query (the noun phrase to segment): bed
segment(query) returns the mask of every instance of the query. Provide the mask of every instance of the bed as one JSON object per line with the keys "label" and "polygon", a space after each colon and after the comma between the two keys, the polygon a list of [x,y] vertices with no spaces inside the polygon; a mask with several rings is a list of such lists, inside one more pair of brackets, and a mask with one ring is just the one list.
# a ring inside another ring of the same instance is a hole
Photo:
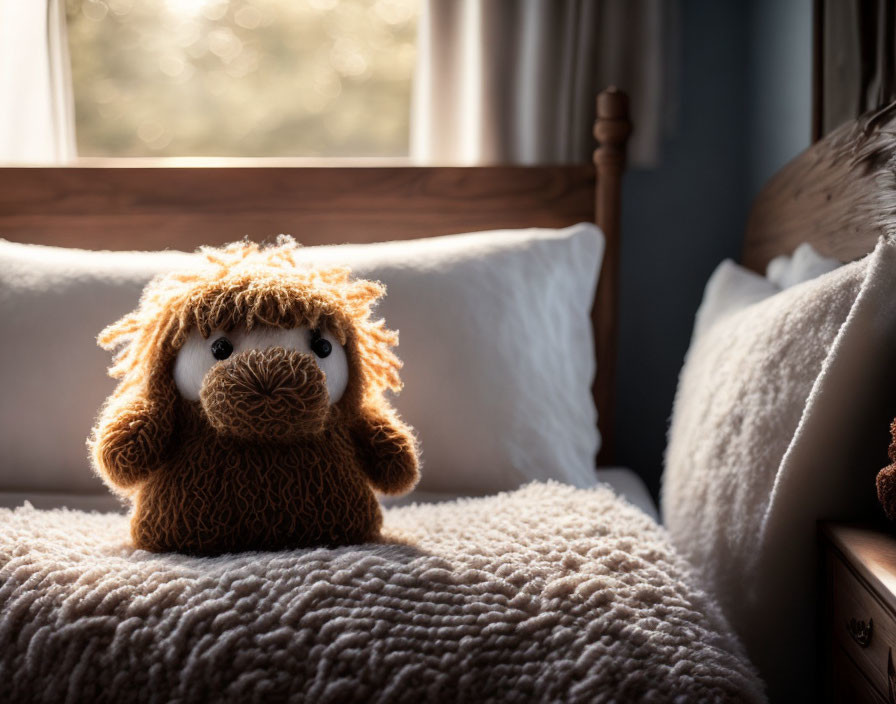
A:
{"label": "bed", "polygon": [[[59,248],[178,250],[291,230],[306,246],[403,240],[424,260],[436,240],[453,252],[472,243],[489,251],[503,242],[522,258],[541,251],[541,269],[550,269],[554,242],[575,241],[585,249],[566,249],[569,270],[604,250],[596,297],[581,305],[579,329],[593,330],[598,377],[592,363],[580,365],[588,380],[578,386],[593,408],[577,419],[600,425],[600,469],[580,487],[531,474],[523,487],[456,498],[449,492],[421,493],[385,510],[384,542],[343,548],[244,553],[207,558],[136,551],[128,540],[127,517],[96,493],[54,493],[52,480],[34,489],[40,471],[13,473],[0,512],[0,699],[12,701],[691,701],[764,701],[763,684],[715,601],[696,581],[691,567],[670,544],[641,483],[627,471],[612,467],[613,396],[621,182],[629,125],[625,95],[612,89],[597,97],[595,166],[500,167],[330,166],[276,162],[230,164],[220,163],[0,169],[0,235],[29,245],[8,244],[22,293],[47,288],[36,263],[48,261],[70,277],[55,297],[77,297],[78,277],[89,276],[96,255]],[[113,252],[103,254],[109,281],[128,276],[130,264]],[[379,258],[364,271],[375,271],[394,246],[371,245]],[[22,413],[7,405],[3,422],[18,429]],[[101,308],[121,288],[86,299]],[[491,230],[534,227],[562,229],[500,234]],[[6,435],[7,449],[22,445],[23,431]],[[407,263],[400,259],[381,270],[397,277]],[[64,406],[72,399],[48,397],[38,407]],[[464,240],[439,238],[456,232],[474,232]],[[432,268],[423,267],[433,288],[439,284]],[[7,288],[6,315],[16,317]],[[424,448],[437,433],[421,431]]]}

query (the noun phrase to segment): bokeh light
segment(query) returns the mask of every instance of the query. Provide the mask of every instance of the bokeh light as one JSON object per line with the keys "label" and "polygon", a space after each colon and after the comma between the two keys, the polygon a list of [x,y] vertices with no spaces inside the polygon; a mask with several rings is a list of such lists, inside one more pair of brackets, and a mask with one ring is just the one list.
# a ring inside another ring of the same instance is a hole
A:
{"label": "bokeh light", "polygon": [[410,98],[420,0],[66,0],[75,100],[78,149],[82,156],[401,156],[408,154]]}

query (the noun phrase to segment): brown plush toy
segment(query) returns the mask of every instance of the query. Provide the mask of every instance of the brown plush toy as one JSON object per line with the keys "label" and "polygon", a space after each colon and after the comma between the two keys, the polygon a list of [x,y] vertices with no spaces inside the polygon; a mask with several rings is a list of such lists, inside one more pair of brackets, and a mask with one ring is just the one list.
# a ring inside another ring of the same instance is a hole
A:
{"label": "brown plush toy", "polygon": [[892,463],[878,473],[876,482],[878,498],[887,516],[892,520],[896,521],[896,420],[894,420],[890,427],[891,437],[888,454]]}
{"label": "brown plush toy", "polygon": [[121,381],[103,408],[89,443],[96,469],[113,490],[134,502],[130,531],[137,547],[148,550],[211,554],[251,549],[271,550],[323,545],[333,546],[377,540],[383,519],[374,490],[396,494],[411,490],[418,478],[418,456],[414,436],[383,397],[385,389],[400,390],[399,361],[391,350],[398,336],[371,318],[371,306],[385,291],[379,283],[350,279],[347,269],[305,269],[294,260],[297,243],[282,236],[275,246],[263,248],[247,242],[201,251],[206,258],[195,270],[156,277],[146,288],[137,309],[100,333],[100,346],[119,350],[110,373]]}

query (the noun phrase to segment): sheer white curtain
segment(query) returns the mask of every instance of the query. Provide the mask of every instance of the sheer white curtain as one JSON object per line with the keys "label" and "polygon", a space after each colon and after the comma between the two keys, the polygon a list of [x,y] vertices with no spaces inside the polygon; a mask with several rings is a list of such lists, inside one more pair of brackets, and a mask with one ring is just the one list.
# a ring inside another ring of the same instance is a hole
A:
{"label": "sheer white curtain", "polygon": [[652,165],[658,161],[662,129],[674,112],[674,76],[677,53],[677,2],[673,0],[423,0],[412,112],[411,156],[418,162],[473,164],[504,163],[564,163],[590,160],[596,93],[613,83],[630,94],[635,128],[629,154],[634,165]]}
{"label": "sheer white curtain", "polygon": [[65,17],[64,0],[0,0],[0,163],[65,163],[76,156],[74,117]]}

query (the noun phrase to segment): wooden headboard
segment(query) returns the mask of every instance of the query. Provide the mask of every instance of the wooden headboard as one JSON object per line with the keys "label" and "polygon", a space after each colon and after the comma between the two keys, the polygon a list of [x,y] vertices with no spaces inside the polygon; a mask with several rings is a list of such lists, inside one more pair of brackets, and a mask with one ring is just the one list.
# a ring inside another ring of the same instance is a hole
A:
{"label": "wooden headboard", "polygon": [[285,231],[306,245],[397,240],[503,228],[562,227],[585,221],[597,222],[606,235],[606,252],[593,314],[600,383],[593,386],[603,440],[600,462],[607,463],[612,458],[621,179],[630,129],[627,97],[613,87],[598,95],[594,132],[598,142],[593,165],[462,167],[439,167],[363,165],[335,166],[331,162],[285,159],[249,160],[85,160],[71,167],[0,167],[0,237],[22,242],[95,249],[193,249],[203,244],[221,244],[248,236],[260,241]]}
{"label": "wooden headboard", "polygon": [[789,254],[801,242],[810,242],[821,254],[848,261],[858,258],[871,251],[881,234],[896,232],[896,103],[843,125],[810,147],[780,170],[764,187],[755,200],[748,220],[743,256],[744,265],[761,273],[771,258],[781,254]]}

